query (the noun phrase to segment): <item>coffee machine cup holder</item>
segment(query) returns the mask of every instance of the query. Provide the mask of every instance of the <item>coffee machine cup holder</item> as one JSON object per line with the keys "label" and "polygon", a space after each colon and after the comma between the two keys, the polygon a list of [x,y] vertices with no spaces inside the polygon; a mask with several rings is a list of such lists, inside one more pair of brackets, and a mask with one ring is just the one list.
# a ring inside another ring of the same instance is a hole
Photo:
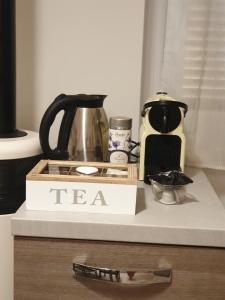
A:
{"label": "coffee machine cup holder", "polygon": [[164,204],[170,205],[173,204],[178,204],[183,202],[185,195],[185,191],[184,186],[190,183],[193,183],[193,180],[188,177],[183,173],[177,170],[171,170],[173,171],[164,172],[154,175],[150,175],[148,176],[149,182],[148,182],[152,187],[152,191],[156,201],[158,201]]}

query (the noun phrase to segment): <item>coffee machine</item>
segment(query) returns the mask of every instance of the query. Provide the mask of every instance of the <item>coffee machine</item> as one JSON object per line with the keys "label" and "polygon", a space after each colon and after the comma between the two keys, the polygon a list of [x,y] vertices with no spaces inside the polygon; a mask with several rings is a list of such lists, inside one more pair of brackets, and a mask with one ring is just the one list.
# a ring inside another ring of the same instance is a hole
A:
{"label": "coffee machine", "polygon": [[152,98],[148,99],[143,108],[142,115],[142,122],[140,130],[140,155],[139,176],[139,180],[144,180],[144,182],[149,183],[149,176],[173,170],[184,171],[185,146],[184,123],[184,118],[187,112],[188,108],[185,103],[175,100],[164,92],[159,92]]}

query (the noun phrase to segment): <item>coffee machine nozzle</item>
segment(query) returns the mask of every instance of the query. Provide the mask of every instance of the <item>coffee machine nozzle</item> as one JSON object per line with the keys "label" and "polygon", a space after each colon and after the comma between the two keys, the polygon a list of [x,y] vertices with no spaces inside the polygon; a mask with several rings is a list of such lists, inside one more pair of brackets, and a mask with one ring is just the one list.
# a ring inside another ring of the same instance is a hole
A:
{"label": "coffee machine nozzle", "polygon": [[186,140],[184,133],[184,118],[188,109],[187,105],[184,103],[173,99],[164,92],[159,92],[152,98],[148,99],[143,108],[142,115],[142,122],[140,130],[140,145],[139,180],[143,180],[147,183],[149,183],[149,175],[154,175],[159,173],[173,170],[184,171],[185,145]]}

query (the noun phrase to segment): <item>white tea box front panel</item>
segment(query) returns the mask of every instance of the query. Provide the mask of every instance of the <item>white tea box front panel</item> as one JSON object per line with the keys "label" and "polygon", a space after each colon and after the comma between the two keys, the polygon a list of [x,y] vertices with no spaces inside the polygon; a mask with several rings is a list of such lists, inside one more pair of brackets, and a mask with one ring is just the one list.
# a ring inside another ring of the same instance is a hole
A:
{"label": "white tea box front panel", "polygon": [[137,185],[131,185],[103,183],[72,182],[54,181],[39,181],[27,180],[26,185],[26,208],[29,210],[62,211],[66,211],[98,213],[122,214],[135,215],[136,203]]}

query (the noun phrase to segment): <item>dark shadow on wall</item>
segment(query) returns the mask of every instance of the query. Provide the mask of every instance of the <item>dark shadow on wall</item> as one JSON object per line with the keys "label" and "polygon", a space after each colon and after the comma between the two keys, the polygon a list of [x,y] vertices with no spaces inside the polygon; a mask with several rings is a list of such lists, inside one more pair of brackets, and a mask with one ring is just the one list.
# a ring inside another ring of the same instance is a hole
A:
{"label": "dark shadow on wall", "polygon": [[16,86],[17,98],[17,127],[23,129],[34,130],[34,120],[35,108],[34,104],[35,94],[35,50],[35,8],[36,0],[16,0],[16,56],[17,60],[16,67],[17,68],[16,75],[17,82]]}

